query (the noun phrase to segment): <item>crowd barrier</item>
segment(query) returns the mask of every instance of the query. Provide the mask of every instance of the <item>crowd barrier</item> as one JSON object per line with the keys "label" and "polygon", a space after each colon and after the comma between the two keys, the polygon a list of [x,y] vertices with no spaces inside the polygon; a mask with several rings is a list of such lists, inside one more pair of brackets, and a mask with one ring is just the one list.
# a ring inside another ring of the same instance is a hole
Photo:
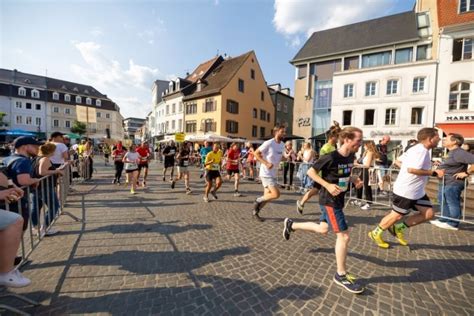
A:
{"label": "crowd barrier", "polygon": [[[26,187],[22,187],[25,193],[23,198],[14,203],[4,205],[6,209],[1,211],[12,211],[21,215],[26,219],[18,256],[21,256],[20,266],[24,265],[33,251],[40,243],[46,235],[51,230],[52,226],[61,215],[66,215],[79,222],[82,220],[64,210],[69,192],[72,190],[71,186],[73,183],[73,172],[76,163],[79,168],[86,168],[90,166],[85,162],[73,161],[63,168],[63,175],[53,175],[42,177],[37,185]],[[36,306],[40,304],[22,295],[7,292],[1,294],[0,298],[12,297],[31,305]],[[4,304],[0,304],[0,312],[4,310],[21,315],[28,315],[28,314],[11,306]],[[81,175],[90,178],[89,172],[85,172]],[[83,178],[79,181],[87,179]]]}

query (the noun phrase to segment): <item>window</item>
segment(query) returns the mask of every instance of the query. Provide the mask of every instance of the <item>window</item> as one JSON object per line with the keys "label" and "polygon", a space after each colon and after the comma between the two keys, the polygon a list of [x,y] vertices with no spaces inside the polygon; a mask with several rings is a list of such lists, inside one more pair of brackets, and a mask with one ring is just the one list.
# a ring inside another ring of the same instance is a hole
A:
{"label": "window", "polygon": [[59,100],[59,93],[55,92],[53,92],[52,96],[53,100]]}
{"label": "window", "polygon": [[473,54],[472,53],[472,46],[473,38],[463,38],[459,39],[455,39],[453,42],[453,61],[468,60],[472,59]]}
{"label": "window", "polygon": [[26,109],[32,109],[32,104],[30,103],[26,103],[25,106]]}
{"label": "window", "polygon": [[395,125],[396,123],[396,109],[392,108],[388,108],[390,109],[386,109],[385,118],[385,125]]}
{"label": "window", "polygon": [[66,128],[70,128],[71,126],[71,122],[67,120],[65,122],[65,126]]}
{"label": "window", "polygon": [[428,12],[424,12],[422,13],[418,13],[417,15],[417,19],[418,35],[421,37],[426,37],[430,35],[430,20]]}
{"label": "window", "polygon": [[344,70],[348,70],[357,69],[359,68],[359,56],[356,56],[352,57],[348,57],[344,58]]}
{"label": "window", "polygon": [[238,90],[243,93],[244,91],[244,80],[240,79],[238,79]]}
{"label": "window", "polygon": [[101,118],[101,112],[97,112],[96,114],[97,118]]}
{"label": "window", "polygon": [[70,114],[70,109],[69,108],[65,108],[64,113],[68,115]]}
{"label": "window", "polygon": [[265,136],[265,127],[260,127],[260,138],[265,138],[266,134]]}
{"label": "window", "polygon": [[53,107],[53,113],[59,113],[59,107]]}
{"label": "window", "polygon": [[26,89],[22,87],[21,86],[18,90],[18,95],[21,96],[26,96]]}
{"label": "window", "polygon": [[96,106],[100,107],[101,105],[101,100],[97,99],[96,102]]}
{"label": "window", "polygon": [[234,133],[232,134],[238,133],[238,122],[230,120],[227,120],[226,123],[226,132],[229,133]]}
{"label": "window", "polygon": [[363,55],[362,58],[362,68],[366,68],[379,66],[386,65],[390,64],[391,60],[391,52],[389,51],[385,51],[387,52],[382,52],[378,53]]}
{"label": "window", "polygon": [[255,108],[253,108],[252,115],[253,118],[257,118],[257,109]]}
{"label": "window", "polygon": [[32,90],[31,93],[31,97],[34,98],[40,98],[40,94],[38,90]]}
{"label": "window", "polygon": [[181,133],[182,129],[183,124],[182,126],[183,121],[184,120],[180,119],[178,121],[178,132],[179,130]]}
{"label": "window", "polygon": [[422,123],[423,112],[423,108],[421,107],[413,107],[411,113],[411,124],[414,125],[421,125]]}
{"label": "window", "polygon": [[64,99],[66,102],[70,102],[71,100],[71,96],[69,94],[65,94],[64,97]]}
{"label": "window", "polygon": [[252,137],[257,137],[257,126],[253,125],[252,128]]}
{"label": "window", "polygon": [[23,123],[22,116],[16,116],[16,124],[22,124]]}
{"label": "window", "polygon": [[109,119],[110,119],[110,113],[106,113],[106,118]]}
{"label": "window", "polygon": [[25,121],[26,123],[26,125],[32,125],[32,117],[31,116],[27,116]]}
{"label": "window", "polygon": [[216,104],[212,98],[208,98],[210,99],[206,99],[204,104],[203,107],[203,112],[209,112],[216,111]]}
{"label": "window", "polygon": [[419,61],[424,60],[431,59],[431,45],[419,45],[421,46],[417,46],[416,60]]}
{"label": "window", "polygon": [[41,110],[41,104],[36,104],[36,110]]}
{"label": "window", "polygon": [[172,114],[176,113],[176,104],[172,104]]}
{"label": "window", "polygon": [[398,64],[410,62],[413,60],[413,48],[409,47],[411,48],[397,49],[395,52],[395,64]]}
{"label": "window", "polygon": [[78,102],[79,104],[82,102],[82,98],[80,96],[76,96],[75,100],[77,104]]}
{"label": "window", "polygon": [[260,120],[261,120],[265,121],[266,119],[266,111],[264,110],[260,110]]}
{"label": "window", "polygon": [[282,110],[282,107],[280,102],[277,102],[277,110],[278,112]]}
{"label": "window", "polygon": [[169,115],[169,105],[166,105],[166,115]]}
{"label": "window", "polygon": [[209,131],[215,132],[216,130],[216,122],[215,122],[211,119],[207,119],[203,121],[202,125],[203,125],[201,129],[205,132],[211,132]]}
{"label": "window", "polygon": [[352,124],[351,120],[352,122],[352,111],[350,110],[346,110],[348,111],[343,111],[343,125],[350,125]]}
{"label": "window", "polygon": [[35,120],[36,126],[40,126],[41,124],[41,119],[42,118],[39,117],[35,118]]}
{"label": "window", "polygon": [[353,95],[354,85],[352,84],[345,84],[344,87],[344,98],[349,98],[353,97]]}
{"label": "window", "polygon": [[178,112],[180,113],[183,112],[183,103],[181,102],[179,102],[179,108]]}
{"label": "window", "polygon": [[250,76],[251,74],[251,79],[255,79],[255,70],[253,69],[251,69],[251,73]]}
{"label": "window", "polygon": [[424,92],[425,88],[425,77],[415,77],[413,81],[413,87],[412,89],[413,93],[417,93]]}
{"label": "window", "polygon": [[188,133],[195,133],[197,129],[197,122],[195,121],[186,121],[186,127],[185,132]]}
{"label": "window", "polygon": [[376,92],[376,82],[367,82],[366,85],[365,92],[365,96],[375,96]]}
{"label": "window", "polygon": [[271,119],[270,113],[267,113],[267,122],[270,122],[270,117]]}
{"label": "window", "polygon": [[92,103],[92,102],[91,98],[86,98],[86,103],[87,105],[91,105]]}
{"label": "window", "polygon": [[460,0],[459,3],[459,13],[469,12],[470,11],[474,11],[474,0]]}
{"label": "window", "polygon": [[284,113],[288,113],[288,106],[289,105],[285,104],[283,106],[283,111]]}
{"label": "window", "polygon": [[264,91],[261,91],[261,101],[264,101]]}
{"label": "window", "polygon": [[306,78],[307,74],[307,65],[300,65],[302,66],[297,66],[297,79],[302,79]]}
{"label": "window", "polygon": [[369,110],[365,110],[364,115],[364,125],[374,125],[375,120],[375,110],[371,109],[367,109]]}
{"label": "window", "polygon": [[393,95],[398,93],[398,80],[391,79],[393,80],[388,80],[387,83],[386,94],[389,95]]}
{"label": "window", "polygon": [[238,114],[239,112],[239,103],[235,101],[231,100],[227,100],[227,112],[234,114]]}
{"label": "window", "polygon": [[449,111],[456,110],[464,110],[469,108],[470,82],[460,82],[451,85],[449,99]]}
{"label": "window", "polygon": [[15,106],[17,109],[21,109],[22,107],[22,102],[20,101],[16,101]]}
{"label": "window", "polygon": [[186,114],[193,114],[197,113],[197,103],[193,102],[195,103],[189,103],[185,105],[186,109]]}
{"label": "window", "polygon": [[175,130],[176,127],[175,120],[172,120],[171,122],[171,126],[172,130]]}
{"label": "window", "polygon": [[59,120],[55,119],[53,121],[53,127],[59,127]]}

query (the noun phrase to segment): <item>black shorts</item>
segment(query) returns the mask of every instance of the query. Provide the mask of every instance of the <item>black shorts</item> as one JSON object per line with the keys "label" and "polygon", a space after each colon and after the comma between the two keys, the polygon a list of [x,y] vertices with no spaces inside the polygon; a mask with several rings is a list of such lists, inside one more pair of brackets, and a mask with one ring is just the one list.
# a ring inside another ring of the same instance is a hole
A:
{"label": "black shorts", "polygon": [[238,169],[234,170],[227,169],[226,171],[229,176],[233,176],[235,174],[239,174],[239,170]]}
{"label": "black shorts", "polygon": [[395,194],[394,193],[392,204],[393,210],[398,213],[402,215],[406,215],[410,213],[410,211],[415,210],[416,212],[416,205],[424,207],[432,207],[432,205],[430,201],[428,196],[426,194],[421,198],[417,200],[413,200],[402,197]]}
{"label": "black shorts", "polygon": [[208,181],[212,181],[213,179],[220,178],[221,176],[219,171],[215,170],[207,170],[206,174],[206,178]]}
{"label": "black shorts", "polygon": [[132,173],[139,170],[140,169],[128,169],[130,170],[125,170],[126,173]]}
{"label": "black shorts", "polygon": [[313,181],[313,185],[312,183],[313,188],[320,190],[322,186],[320,186],[322,185],[316,182],[317,181]]}
{"label": "black shorts", "polygon": [[164,165],[165,168],[170,168],[174,167],[175,164],[174,161],[169,161],[165,160]]}
{"label": "black shorts", "polygon": [[139,171],[144,168],[148,168],[147,169],[149,168],[148,161],[147,163],[139,164],[138,165],[138,169]]}

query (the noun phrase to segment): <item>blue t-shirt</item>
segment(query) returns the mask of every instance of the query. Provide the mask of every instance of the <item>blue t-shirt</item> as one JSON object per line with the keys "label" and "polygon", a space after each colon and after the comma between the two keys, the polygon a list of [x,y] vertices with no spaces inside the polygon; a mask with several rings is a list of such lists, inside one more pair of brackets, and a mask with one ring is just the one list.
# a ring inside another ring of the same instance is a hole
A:
{"label": "blue t-shirt", "polygon": [[212,147],[204,147],[200,149],[200,155],[202,159],[202,162],[205,163],[205,160],[208,153],[212,151]]}
{"label": "blue t-shirt", "polygon": [[5,159],[4,162],[5,166],[7,166],[6,170],[6,174],[8,178],[12,180],[17,186],[22,187],[18,182],[18,175],[24,174],[28,174],[32,175],[32,165],[31,161],[28,157],[21,155],[17,154],[13,154]]}

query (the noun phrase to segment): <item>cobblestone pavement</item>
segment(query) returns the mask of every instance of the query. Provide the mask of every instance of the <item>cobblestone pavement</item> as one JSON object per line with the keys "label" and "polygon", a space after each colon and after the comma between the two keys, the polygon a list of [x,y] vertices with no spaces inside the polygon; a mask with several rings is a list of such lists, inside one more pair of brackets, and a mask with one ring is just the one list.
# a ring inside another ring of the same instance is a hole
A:
{"label": "cobblestone pavement", "polygon": [[[284,191],[280,200],[265,207],[261,215],[267,219],[263,224],[251,219],[252,201],[262,190],[259,184],[245,181],[241,188],[244,197],[233,197],[233,183],[225,182],[218,199],[206,204],[202,201],[202,184],[196,171],[192,173],[193,195],[185,196],[183,182],[178,182],[174,191],[158,174],[158,164],[152,163],[153,171],[148,182],[149,187],[132,196],[127,189],[110,184],[112,169],[101,167],[93,182],[76,185],[66,209],[86,221],[79,223],[63,215],[55,225],[63,233],[45,239],[33,253],[23,273],[33,280],[31,287],[15,290],[41,302],[42,306],[24,309],[38,315],[53,315],[93,313],[125,315],[172,314],[252,315],[257,314],[317,315],[340,314],[344,315],[441,314],[474,315],[474,227],[466,225],[459,232],[445,231],[426,224],[409,231],[410,247],[399,246],[387,235],[392,246],[390,250],[379,249],[368,240],[367,233],[380,219],[384,211],[348,209],[346,213],[351,229],[351,240],[348,264],[351,273],[358,275],[368,287],[363,295],[350,294],[331,281],[335,272],[334,235],[323,236],[306,233],[294,233],[289,241],[284,241],[282,235],[282,220],[289,216],[299,220],[312,220],[320,215],[315,200],[307,205],[304,216],[297,215],[295,208],[297,193]],[[18,302],[9,300],[12,305],[21,306]]]}

